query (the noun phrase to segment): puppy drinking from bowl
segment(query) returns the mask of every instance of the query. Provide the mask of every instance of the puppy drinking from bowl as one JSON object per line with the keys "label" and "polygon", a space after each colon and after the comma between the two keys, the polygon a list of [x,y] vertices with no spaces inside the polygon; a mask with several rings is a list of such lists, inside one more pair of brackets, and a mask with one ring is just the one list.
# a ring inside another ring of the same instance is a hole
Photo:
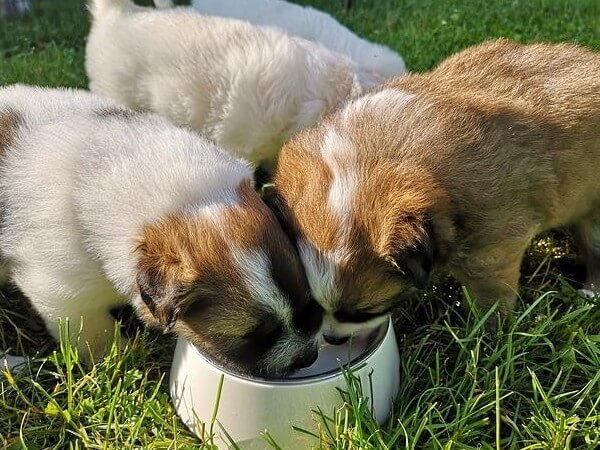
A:
{"label": "puppy drinking from bowl", "polygon": [[290,36],[279,30],[255,26],[238,20],[201,15],[191,8],[156,9],[139,7],[127,0],[93,0],[90,5],[93,21],[86,51],[86,66],[92,92],[137,110],[150,110],[162,115],[178,125],[188,127],[203,134],[232,155],[245,158],[270,171],[274,165],[279,149],[296,131],[312,125],[348,97],[375,83],[369,76],[360,77],[355,63],[343,55],[335,53],[316,43]]}
{"label": "puppy drinking from bowl", "polygon": [[521,260],[533,236],[547,229],[570,225],[576,227],[588,260],[588,288],[597,290],[600,285],[600,76],[600,55],[571,44],[520,45],[505,39],[477,45],[449,58],[429,73],[402,76],[348,103],[317,126],[296,136],[282,149],[271,202],[296,239],[313,295],[326,311],[324,331],[334,341],[381,322],[388,311],[402,302],[403,295],[415,287],[426,288],[433,268],[446,269],[468,288],[478,305],[486,311],[498,300],[501,313],[511,312],[517,294]]}
{"label": "puppy drinking from bowl", "polygon": [[[186,338],[212,358],[238,371],[265,375],[284,374],[294,368],[308,366],[316,359],[321,310],[308,296],[305,275],[292,246],[274,216],[254,191],[250,168],[191,131],[177,128],[158,116],[121,109],[83,92],[14,86],[0,89],[0,200],[2,216],[0,251],[12,281],[22,290],[45,321],[49,332],[57,338],[57,318],[69,318],[74,335],[83,317],[80,347],[81,356],[101,357],[112,335],[114,322],[109,310],[130,303],[145,323],[171,331]],[[58,115],[57,98],[64,113]]]}

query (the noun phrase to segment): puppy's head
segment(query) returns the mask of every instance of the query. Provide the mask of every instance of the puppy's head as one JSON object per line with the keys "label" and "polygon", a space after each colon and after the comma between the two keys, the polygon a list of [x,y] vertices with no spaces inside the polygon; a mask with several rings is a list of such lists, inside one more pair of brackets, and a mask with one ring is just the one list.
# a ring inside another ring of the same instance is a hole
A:
{"label": "puppy's head", "polygon": [[446,240],[451,227],[444,219],[445,195],[426,168],[418,164],[400,162],[394,155],[399,145],[403,145],[389,121],[381,121],[370,112],[368,101],[363,98],[353,101],[355,110],[344,109],[324,121],[322,125],[299,134],[281,152],[275,180],[275,188],[268,201],[292,236],[296,236],[297,245],[313,296],[325,310],[323,332],[327,340],[336,341],[349,335],[381,324],[389,311],[417,288],[427,287],[438,247],[438,239],[440,232]]}
{"label": "puppy's head", "polygon": [[272,213],[253,190],[252,184],[248,181],[239,186],[233,203],[209,205],[171,215],[146,226],[137,245],[139,297],[137,303],[139,314],[149,323],[185,337],[218,362],[239,371],[264,376],[282,375],[291,370],[309,365],[317,358],[317,335],[322,319],[322,308],[309,296],[304,272],[293,247]]}

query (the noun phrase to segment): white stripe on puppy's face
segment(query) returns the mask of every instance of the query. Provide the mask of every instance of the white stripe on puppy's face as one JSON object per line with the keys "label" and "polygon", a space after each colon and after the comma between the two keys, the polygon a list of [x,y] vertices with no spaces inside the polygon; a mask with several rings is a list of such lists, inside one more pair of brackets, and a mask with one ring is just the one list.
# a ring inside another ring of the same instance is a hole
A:
{"label": "white stripe on puppy's face", "polygon": [[322,253],[307,241],[301,240],[298,245],[300,256],[305,268],[309,286],[314,297],[323,308],[327,311],[331,311],[335,309],[339,300],[341,292],[341,288],[338,284],[338,269],[350,259],[351,255],[346,249],[339,249]]}
{"label": "white stripe on puppy's face", "polygon": [[[266,327],[271,327],[276,323],[280,324],[281,332],[272,337],[271,346],[262,359],[261,364],[268,369],[279,370],[293,366],[299,355],[306,354],[316,350],[319,327],[317,326],[306,334],[306,327],[310,327],[309,323],[297,323],[307,321],[315,321],[315,326],[321,322],[321,318],[315,319],[313,315],[320,315],[317,304],[313,306],[308,302],[294,298],[282,291],[282,289],[294,289],[294,286],[282,286],[278,284],[272,272],[282,268],[274,268],[272,260],[261,250],[243,250],[234,248],[231,252],[232,261],[239,267],[243,280],[249,293],[254,300],[273,315]],[[298,296],[303,297],[304,292],[295,292]]]}
{"label": "white stripe on puppy's face", "polygon": [[341,289],[338,285],[338,274],[339,267],[345,264],[350,258],[349,241],[352,224],[352,205],[358,182],[358,178],[355,149],[350,139],[341,135],[332,127],[328,127],[320,147],[320,153],[331,175],[331,181],[327,195],[327,207],[332,218],[337,222],[334,239],[335,245],[334,249],[325,251],[319,250],[308,240],[301,240],[298,244],[300,256],[303,262],[310,288],[315,298],[325,310],[333,310],[338,302]]}
{"label": "white stripe on puppy's face", "polygon": [[321,154],[333,177],[328,196],[328,204],[331,209],[340,222],[340,238],[346,237],[350,229],[350,217],[352,206],[352,199],[355,193],[358,181],[355,152],[354,146],[348,137],[342,136],[330,127],[325,134],[321,148]]}
{"label": "white stripe on puppy's face", "polygon": [[248,290],[254,299],[261,303],[268,309],[272,311],[288,328],[292,326],[292,320],[293,312],[291,306],[280,291],[276,285],[271,274],[270,261],[266,254],[260,250],[251,250],[245,251],[241,249],[231,248],[231,255],[232,259],[239,268],[242,273],[243,279]]}

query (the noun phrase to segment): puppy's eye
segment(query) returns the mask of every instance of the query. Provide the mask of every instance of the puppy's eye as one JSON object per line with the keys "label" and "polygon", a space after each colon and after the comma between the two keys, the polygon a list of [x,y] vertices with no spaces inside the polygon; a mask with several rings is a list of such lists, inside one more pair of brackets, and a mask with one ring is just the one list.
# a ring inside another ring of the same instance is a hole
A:
{"label": "puppy's eye", "polygon": [[270,323],[261,324],[255,328],[244,335],[243,337],[248,340],[258,341],[269,342],[273,343],[280,338],[283,333],[283,328],[281,324],[276,322]]}
{"label": "puppy's eye", "polygon": [[356,310],[352,311],[340,310],[334,313],[334,316],[337,321],[343,323],[359,323],[368,321],[378,317],[386,313],[373,312],[366,310]]}

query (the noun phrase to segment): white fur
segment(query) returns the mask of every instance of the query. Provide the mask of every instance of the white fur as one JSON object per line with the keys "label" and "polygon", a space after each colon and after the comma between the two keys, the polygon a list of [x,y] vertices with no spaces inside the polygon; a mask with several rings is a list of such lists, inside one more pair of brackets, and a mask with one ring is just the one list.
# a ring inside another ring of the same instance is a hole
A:
{"label": "white fur", "polygon": [[402,110],[410,100],[416,97],[416,94],[397,89],[388,88],[374,93],[367,94],[363,96],[350,100],[344,107],[341,114],[346,126],[351,126],[351,119],[355,116],[359,116],[368,112],[379,114],[392,115],[396,111]]}
{"label": "white fur", "polygon": [[95,354],[101,351],[112,331],[113,320],[109,313],[111,308],[139,298],[136,287],[136,263],[133,253],[135,241],[144,225],[169,213],[199,210],[234,201],[237,185],[253,176],[248,166],[232,158],[192,132],[177,128],[155,115],[143,114],[128,118],[101,118],[94,113],[108,103],[79,91],[18,87],[0,89],[0,111],[8,107],[20,114],[25,121],[0,162],[0,202],[3,206],[3,226],[0,232],[0,247],[4,260],[8,261],[12,279],[30,300],[45,321],[51,334],[57,338],[56,321],[59,317],[70,318],[72,334],[78,330],[80,318],[84,318],[82,341],[87,341]]}
{"label": "white fur", "polygon": [[352,256],[347,249],[342,246],[336,250],[324,253],[319,252],[314,246],[302,239],[299,243],[299,253],[303,264],[305,268],[308,281],[312,294],[317,301],[325,310],[323,321],[319,334],[334,337],[346,337],[352,335],[358,335],[370,331],[384,323],[388,316],[381,316],[362,323],[343,323],[336,320],[334,314],[338,307],[342,294],[337,273],[339,267],[347,263]]}
{"label": "white fur", "polygon": [[271,274],[270,260],[263,251],[248,251],[231,246],[231,252],[232,260],[242,269],[246,285],[253,298],[257,299],[277,316],[286,330],[283,338],[277,340],[264,359],[264,365],[273,368],[290,367],[298,355],[310,348],[317,347],[318,334],[308,336],[299,334],[293,324],[293,312],[290,303],[276,285]]}
{"label": "white fur", "polygon": [[199,131],[231,154],[271,167],[282,144],[299,130],[314,124],[348,97],[375,83],[375,78],[360,77],[355,63],[345,56],[332,52],[319,44],[288,35],[273,28],[255,26],[238,20],[200,15],[191,8],[156,9],[135,7],[127,0],[93,0],[91,6],[94,18],[87,45],[86,66],[92,91],[135,109],[156,111],[176,124]]}
{"label": "white fur", "polygon": [[201,13],[246,20],[257,25],[269,25],[277,27],[289,33],[312,41],[319,42],[331,50],[348,56],[354,60],[363,71],[373,73],[382,78],[388,78],[403,74],[405,70],[405,65],[403,60],[399,55],[383,45],[372,43],[360,37],[353,33],[328,14],[308,6],[305,7],[281,0],[193,0],[191,5]]}
{"label": "white fur", "polygon": [[298,247],[300,256],[305,269],[310,289],[315,298],[327,312],[335,308],[340,296],[340,290],[338,286],[337,271],[337,267],[345,263],[351,255],[342,249],[337,250],[333,252],[321,253],[310,243],[304,240],[300,240]]}
{"label": "white fur", "polygon": [[340,222],[340,240],[345,245],[351,225],[351,220],[352,200],[354,196],[358,182],[358,174],[356,168],[356,152],[352,143],[349,138],[342,136],[332,128],[329,128],[326,133],[321,148],[321,154],[324,160],[331,172],[333,177],[328,197],[328,204]]}
{"label": "white fur", "polygon": [[388,320],[389,320],[389,315],[383,315],[361,323],[344,323],[337,321],[332,313],[328,312],[323,317],[323,322],[320,332],[322,335],[340,338],[340,337],[357,336],[371,332],[376,328],[380,326]]}
{"label": "white fur", "polygon": [[270,264],[270,260],[264,252],[260,251],[249,251],[233,248],[231,250],[232,261],[235,261],[237,266],[243,270],[245,283],[253,298],[257,299],[275,314],[278,316],[282,323],[287,325],[289,329],[293,331],[291,306],[277,287],[271,275]]}
{"label": "white fur", "polygon": [[73,89],[44,89],[23,85],[13,85],[0,88],[0,111],[7,108],[19,111],[29,127],[33,127],[53,122],[74,115],[89,114],[105,108],[115,107],[115,103],[107,99],[103,99],[86,91]]}

